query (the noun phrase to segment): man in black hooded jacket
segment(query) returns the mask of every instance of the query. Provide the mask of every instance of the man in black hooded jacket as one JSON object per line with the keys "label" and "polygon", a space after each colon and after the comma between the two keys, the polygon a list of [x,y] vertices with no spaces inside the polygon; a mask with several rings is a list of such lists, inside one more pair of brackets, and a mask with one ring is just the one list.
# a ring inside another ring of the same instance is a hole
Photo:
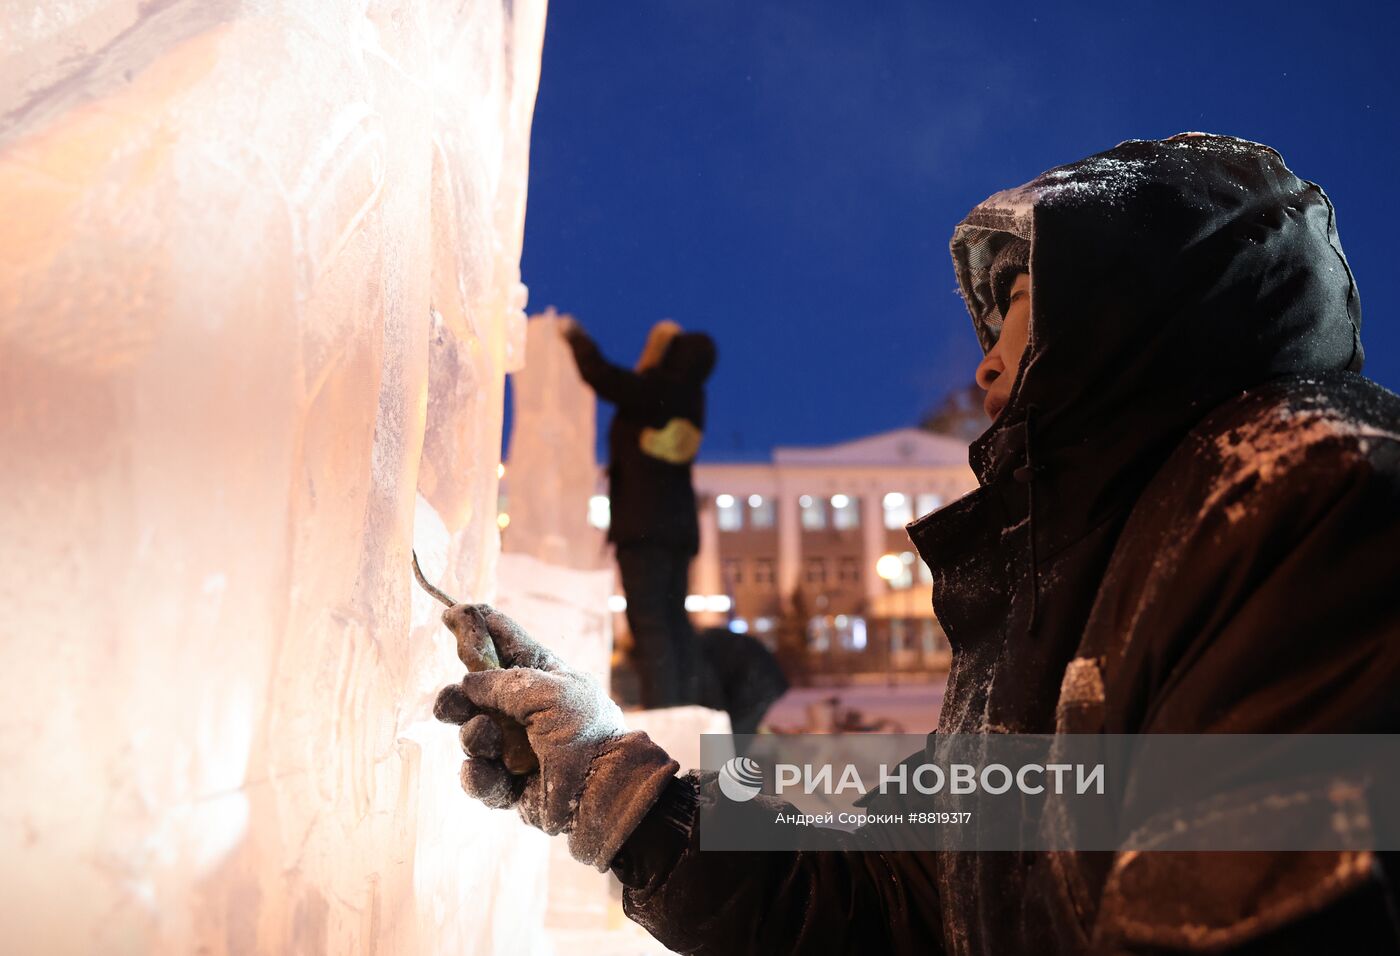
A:
{"label": "man in black hooded jacket", "polygon": [[705,382],[716,363],[715,345],[707,334],[682,332],[673,322],[658,323],[636,371],[610,363],[580,326],[570,319],[563,329],[581,375],[600,398],[616,406],[609,433],[610,540],[614,545],[627,606],[626,615],[634,643],[642,706],[649,708],[673,706],[698,701],[700,666],[697,641],[685,607],[690,563],[698,549],[698,527],[692,468],[705,427]]}
{"label": "man in black hooded jacket", "polygon": [[[1361,376],[1360,303],[1323,190],[1293,175],[1273,149],[1227,137],[1188,134],[1161,141],[1132,141],[987,199],[958,226],[951,244],[956,273],[987,358],[978,372],[996,421],[969,451],[981,487],[908,529],[933,574],[937,613],[955,652],[937,735],[994,734],[1393,733],[1400,730],[1400,399]],[[1305,852],[881,852],[864,831],[834,837],[838,850],[759,853],[700,852],[697,807],[722,802],[713,774],[674,775],[675,764],[642,734],[628,733],[561,663],[492,612],[486,619],[514,670],[470,675],[440,695],[439,716],[463,724],[465,789],[567,838],[576,858],[620,875],[627,913],[678,953],[1362,953],[1399,951],[1394,856],[1365,849]],[[499,762],[499,735],[482,712],[496,709],[523,720],[543,767],[529,778],[510,778]],[[771,819],[775,802],[762,797],[726,810]],[[1022,349],[998,340],[1024,334]]]}

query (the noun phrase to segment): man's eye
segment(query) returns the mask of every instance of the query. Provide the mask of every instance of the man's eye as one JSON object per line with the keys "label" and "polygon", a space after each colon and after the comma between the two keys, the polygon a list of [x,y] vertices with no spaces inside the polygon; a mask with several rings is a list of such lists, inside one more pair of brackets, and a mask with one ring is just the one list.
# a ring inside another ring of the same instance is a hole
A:
{"label": "man's eye", "polygon": [[1023,290],[1019,290],[1011,294],[1010,298],[1010,302],[1015,303],[1026,297],[1027,293]]}

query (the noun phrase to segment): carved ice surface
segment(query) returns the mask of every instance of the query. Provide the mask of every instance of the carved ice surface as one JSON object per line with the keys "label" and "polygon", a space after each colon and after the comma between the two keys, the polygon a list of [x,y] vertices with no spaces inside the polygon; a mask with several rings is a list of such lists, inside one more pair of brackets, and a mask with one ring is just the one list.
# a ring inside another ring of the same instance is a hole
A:
{"label": "carved ice surface", "polygon": [[529,133],[544,22],[545,0],[65,0],[0,6],[0,608],[0,756],[7,782],[0,794],[0,919],[7,953],[525,953],[548,950],[541,933],[547,841],[469,801],[456,785],[456,735],[429,717],[434,691],[461,673],[434,607],[409,584],[409,544],[418,537],[429,573],[459,598],[494,596],[496,472],[504,374],[522,362],[524,293],[518,279]]}

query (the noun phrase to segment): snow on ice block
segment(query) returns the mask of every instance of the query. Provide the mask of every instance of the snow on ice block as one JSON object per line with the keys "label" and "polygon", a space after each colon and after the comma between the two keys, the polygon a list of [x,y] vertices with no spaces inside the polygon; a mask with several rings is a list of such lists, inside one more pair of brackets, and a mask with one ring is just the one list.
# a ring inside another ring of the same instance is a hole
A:
{"label": "snow on ice block", "polygon": [[701,768],[701,735],[712,734],[720,735],[732,733],[727,713],[698,706],[685,706],[652,710],[629,711],[624,715],[629,729],[643,731],[680,763],[682,772]]}
{"label": "snow on ice block", "polygon": [[532,637],[558,654],[573,669],[592,675],[606,693],[609,687],[612,646],[612,617],[606,602],[613,589],[614,573],[611,567],[599,570],[579,571],[550,564],[527,555],[505,553],[500,555],[498,567],[499,595],[496,606],[519,623]]}

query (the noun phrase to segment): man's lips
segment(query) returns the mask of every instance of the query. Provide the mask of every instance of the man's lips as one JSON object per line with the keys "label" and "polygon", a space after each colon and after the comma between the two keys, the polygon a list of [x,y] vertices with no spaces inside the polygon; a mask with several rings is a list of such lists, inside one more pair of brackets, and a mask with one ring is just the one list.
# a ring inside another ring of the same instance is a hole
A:
{"label": "man's lips", "polygon": [[1005,408],[1006,401],[999,396],[995,396],[990,393],[984,397],[983,407],[986,413],[990,419],[994,421]]}

